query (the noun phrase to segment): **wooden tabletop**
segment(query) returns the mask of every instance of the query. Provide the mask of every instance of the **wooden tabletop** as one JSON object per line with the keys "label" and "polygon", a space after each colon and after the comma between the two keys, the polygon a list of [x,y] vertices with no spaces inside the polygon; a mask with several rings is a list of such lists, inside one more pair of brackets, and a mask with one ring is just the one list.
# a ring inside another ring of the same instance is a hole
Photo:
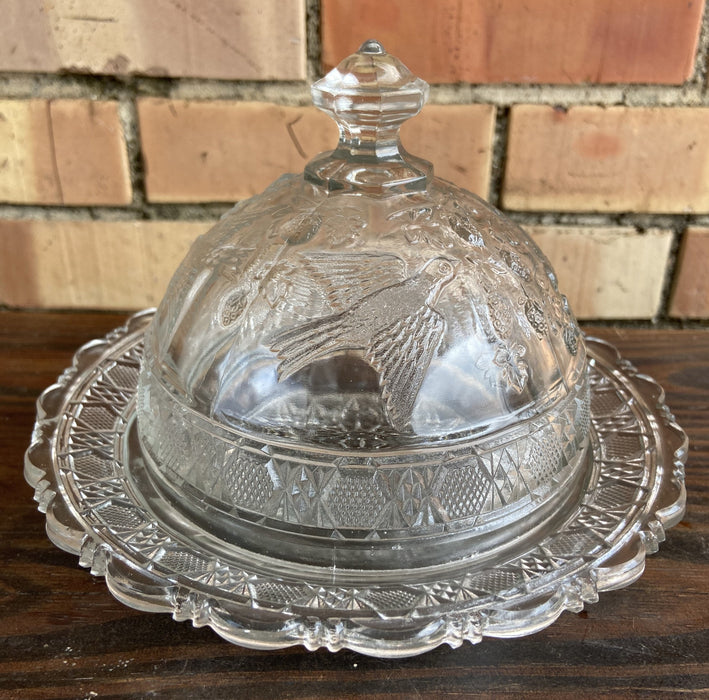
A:
{"label": "wooden tabletop", "polygon": [[383,661],[349,652],[309,652],[300,647],[268,652],[243,649],[223,641],[209,629],[196,629],[167,615],[134,611],[115,601],[103,582],[78,565],[78,558],[54,547],[45,535],[43,519],[22,476],[23,453],[31,437],[37,395],[61,373],[79,345],[124,323],[124,315],[91,313],[27,313],[0,311],[0,552],[0,698],[329,698],[570,697],[649,697],[709,695],[709,330],[589,329],[617,346],[626,358],[665,386],[668,404],[691,440],[687,471],[688,509],[684,520],[670,532],[659,553],[649,557],[643,577],[629,588],[601,594],[600,601],[578,614],[566,613],[548,629],[521,639],[486,641],[454,649],[444,646],[415,658]]}

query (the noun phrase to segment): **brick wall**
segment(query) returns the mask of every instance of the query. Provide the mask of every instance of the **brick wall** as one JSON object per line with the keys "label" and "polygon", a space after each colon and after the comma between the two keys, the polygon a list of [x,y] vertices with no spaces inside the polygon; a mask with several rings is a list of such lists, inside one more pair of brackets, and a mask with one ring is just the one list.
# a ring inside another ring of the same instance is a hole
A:
{"label": "brick wall", "polygon": [[709,89],[707,85],[708,25],[702,0],[303,0],[51,0],[0,0],[0,304],[14,307],[103,308],[132,309],[155,304],[190,242],[234,202],[260,191],[283,171],[300,171],[311,156],[334,145],[336,134],[330,120],[310,106],[309,83],[373,36],[432,85],[430,105],[401,131],[408,149],[434,162],[438,174],[486,197],[529,230],[551,260],[578,317],[616,322],[709,320]]}

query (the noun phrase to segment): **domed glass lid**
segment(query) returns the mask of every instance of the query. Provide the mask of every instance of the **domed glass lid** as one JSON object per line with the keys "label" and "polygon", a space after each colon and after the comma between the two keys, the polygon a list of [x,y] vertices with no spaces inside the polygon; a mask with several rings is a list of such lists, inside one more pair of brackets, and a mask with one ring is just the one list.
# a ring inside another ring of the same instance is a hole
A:
{"label": "domed glass lid", "polygon": [[334,117],[341,132],[337,148],[314,159],[301,175],[285,175],[263,193],[233,208],[212,231],[196,243],[173,280],[156,319],[147,358],[153,370],[180,400],[220,422],[250,431],[287,436],[310,443],[363,448],[440,440],[493,429],[545,409],[576,385],[584,364],[584,351],[575,322],[545,257],[523,231],[479,198],[433,176],[431,164],[409,155],[399,144],[399,125],[422,109],[428,86],[372,40],[312,87],[315,104]]}
{"label": "domed glass lid", "polygon": [[335,118],[341,134],[337,149],[314,158],[300,175],[284,175],[262,194],[238,205],[193,246],[171,283],[146,337],[138,413],[140,438],[151,470],[171,499],[226,540],[291,559],[357,568],[421,566],[489,550],[562,513],[584,479],[588,428],[588,392],[585,349],[579,330],[545,257],[522,230],[476,196],[433,176],[432,165],[407,153],[399,144],[399,126],[423,107],[428,87],[375,41],[369,41],[311,88],[315,104]]}

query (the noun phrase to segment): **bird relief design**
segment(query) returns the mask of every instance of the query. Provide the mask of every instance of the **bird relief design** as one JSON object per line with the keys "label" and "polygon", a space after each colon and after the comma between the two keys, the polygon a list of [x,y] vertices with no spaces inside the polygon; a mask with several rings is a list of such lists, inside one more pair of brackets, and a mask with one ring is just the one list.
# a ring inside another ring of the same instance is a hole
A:
{"label": "bird relief design", "polygon": [[446,321],[435,305],[445,287],[454,279],[458,262],[445,256],[433,257],[413,270],[408,270],[403,260],[392,254],[310,254],[304,264],[309,268],[308,284],[315,285],[326,298],[334,312],[281,330],[270,338],[270,347],[280,360],[277,369],[279,381],[285,380],[312,363],[350,351],[359,351],[363,358],[378,374],[380,389],[390,423],[400,432],[407,429],[425,375],[445,332]]}

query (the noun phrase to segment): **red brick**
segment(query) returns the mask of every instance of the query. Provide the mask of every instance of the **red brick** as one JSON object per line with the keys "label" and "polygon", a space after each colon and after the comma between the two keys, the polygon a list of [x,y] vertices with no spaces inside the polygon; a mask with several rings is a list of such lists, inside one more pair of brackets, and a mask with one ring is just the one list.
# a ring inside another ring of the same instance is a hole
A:
{"label": "red brick", "polygon": [[549,259],[558,277],[561,291],[567,295],[572,309],[579,319],[651,319],[659,312],[666,268],[672,241],[671,231],[651,230],[641,235],[631,228],[560,227],[529,227],[530,234]]}
{"label": "red brick", "polygon": [[275,79],[296,80],[305,78],[306,54],[304,0],[211,0],[204,2],[189,0],[42,0],[2,0],[3,21],[0,25],[0,71],[53,71],[63,70],[104,74],[137,74],[256,80]]}
{"label": "red brick", "polygon": [[521,105],[512,107],[503,195],[503,205],[511,210],[618,211],[684,213],[709,211],[709,110],[705,108],[643,108],[579,106],[566,111],[544,106]]}
{"label": "red brick", "polygon": [[155,305],[161,300],[168,282],[193,240],[211,227],[212,222],[139,221],[125,222],[81,221],[0,220],[0,304],[23,307],[134,309]]}
{"label": "red brick", "polygon": [[265,103],[210,101],[194,102],[147,98],[139,101],[138,106],[141,138],[146,165],[146,184],[149,200],[164,202],[231,201],[246,198],[260,192],[284,172],[300,172],[312,157],[325,150],[334,148],[337,142],[337,129],[333,120],[313,107],[288,107]]}
{"label": "red brick", "polygon": [[329,68],[354,51],[365,38],[378,38],[388,51],[398,56],[415,72],[430,82],[527,83],[652,83],[679,84],[691,76],[704,2],[671,0],[465,0],[322,0],[322,21],[323,63]]}
{"label": "red brick", "polygon": [[689,228],[684,235],[680,250],[672,295],[670,305],[670,315],[674,317],[687,318],[709,318],[709,276],[706,271],[709,267],[709,228]]}
{"label": "red brick", "polygon": [[117,205],[130,203],[132,195],[125,142],[115,102],[94,102],[86,100],[6,100],[0,102],[0,155],[0,185],[0,201],[28,204]]}
{"label": "red brick", "polygon": [[411,153],[431,161],[436,175],[474,192],[485,198],[488,192],[495,118],[495,109],[490,105],[426,105],[420,115],[404,124],[401,130],[401,137],[404,147]]}

